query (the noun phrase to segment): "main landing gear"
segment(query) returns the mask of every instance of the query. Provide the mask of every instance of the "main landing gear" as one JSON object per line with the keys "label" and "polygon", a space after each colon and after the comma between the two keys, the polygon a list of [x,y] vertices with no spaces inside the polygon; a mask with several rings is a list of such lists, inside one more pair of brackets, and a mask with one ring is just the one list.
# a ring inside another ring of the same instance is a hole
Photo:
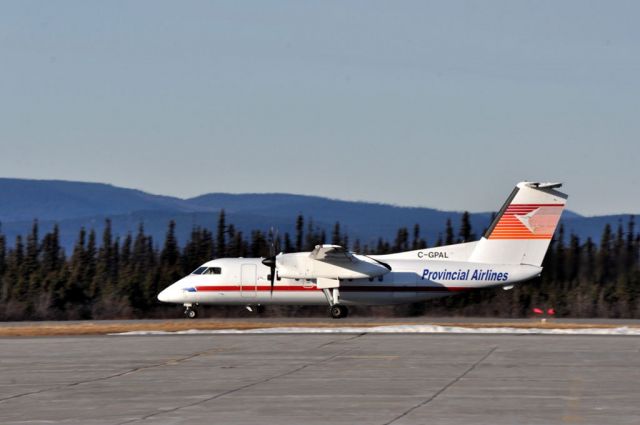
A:
{"label": "main landing gear", "polygon": [[339,304],[334,304],[329,307],[329,313],[332,318],[337,319],[346,318],[348,315],[348,309],[345,305]]}
{"label": "main landing gear", "polygon": [[184,312],[185,317],[189,319],[194,319],[198,317],[197,303],[196,305],[188,304],[184,304],[185,309]]}
{"label": "main landing gear", "polygon": [[323,289],[324,294],[328,301],[330,306],[328,312],[330,317],[334,319],[339,319],[346,318],[349,312],[347,306],[339,303],[339,288],[334,288],[332,289]]}

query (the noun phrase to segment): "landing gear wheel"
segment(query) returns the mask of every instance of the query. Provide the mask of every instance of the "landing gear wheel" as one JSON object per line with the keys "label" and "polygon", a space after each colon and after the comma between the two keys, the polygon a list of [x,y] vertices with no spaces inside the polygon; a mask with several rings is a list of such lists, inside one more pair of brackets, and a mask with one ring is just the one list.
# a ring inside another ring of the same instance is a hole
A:
{"label": "landing gear wheel", "polygon": [[335,304],[329,307],[329,313],[332,318],[337,319],[346,318],[348,315],[348,309],[345,305],[339,304]]}
{"label": "landing gear wheel", "polygon": [[196,310],[192,308],[186,308],[184,312],[186,318],[190,319],[194,319],[197,318],[198,314],[197,310]]}

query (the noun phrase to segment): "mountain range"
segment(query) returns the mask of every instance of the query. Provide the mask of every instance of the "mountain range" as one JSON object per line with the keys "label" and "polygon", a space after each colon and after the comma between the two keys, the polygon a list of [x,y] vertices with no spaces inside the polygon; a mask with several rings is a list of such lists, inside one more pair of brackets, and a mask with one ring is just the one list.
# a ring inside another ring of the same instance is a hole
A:
{"label": "mountain range", "polygon": [[[61,242],[67,251],[73,246],[81,227],[102,232],[106,218],[111,220],[114,233],[122,237],[129,232],[135,233],[140,223],[159,245],[164,240],[168,222],[173,219],[176,223],[176,232],[179,242],[185,242],[193,226],[202,226],[215,230],[220,210],[225,209],[227,221],[246,234],[254,229],[267,230],[274,227],[282,234],[288,232],[293,235],[296,217],[299,213],[329,234],[335,222],[339,220],[342,230],[348,234],[351,241],[358,239],[363,243],[373,244],[380,237],[393,241],[399,227],[406,226],[411,230],[416,223],[420,224],[422,235],[431,246],[443,234],[447,219],[451,219],[456,229],[460,221],[462,212],[418,207],[404,207],[378,203],[347,201],[314,196],[277,193],[247,194],[212,193],[188,199],[151,194],[138,190],[119,187],[107,184],[51,180],[37,180],[0,178],[0,222],[10,246],[18,234],[27,234],[36,218],[42,232],[48,231],[57,223],[60,229]],[[626,224],[629,215],[585,216],[565,210],[562,220],[566,231],[575,233],[583,240],[590,236],[597,243],[606,222],[616,226],[621,222]],[[475,234],[480,235],[491,221],[491,211],[470,214],[471,223]]]}

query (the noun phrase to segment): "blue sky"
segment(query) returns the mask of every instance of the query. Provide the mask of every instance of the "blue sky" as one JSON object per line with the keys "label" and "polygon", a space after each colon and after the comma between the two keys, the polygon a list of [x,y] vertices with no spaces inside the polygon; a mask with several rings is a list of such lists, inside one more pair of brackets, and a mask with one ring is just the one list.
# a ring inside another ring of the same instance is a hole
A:
{"label": "blue sky", "polygon": [[290,192],[350,199],[473,211],[496,210],[517,180],[564,180],[572,209],[583,214],[640,213],[640,81],[640,2],[542,1],[395,1],[59,1],[7,1],[0,8],[0,176],[95,181],[184,197],[210,192]]}

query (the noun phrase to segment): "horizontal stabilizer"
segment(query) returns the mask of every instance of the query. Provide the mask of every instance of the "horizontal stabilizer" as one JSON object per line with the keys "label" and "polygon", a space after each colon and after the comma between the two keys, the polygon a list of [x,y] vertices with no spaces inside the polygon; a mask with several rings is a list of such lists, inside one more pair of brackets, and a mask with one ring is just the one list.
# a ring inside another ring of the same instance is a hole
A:
{"label": "horizontal stabilizer", "polygon": [[547,182],[545,183],[533,182],[531,183],[527,183],[527,186],[536,188],[545,189],[545,188],[550,189],[554,189],[562,187],[562,183],[555,183]]}

